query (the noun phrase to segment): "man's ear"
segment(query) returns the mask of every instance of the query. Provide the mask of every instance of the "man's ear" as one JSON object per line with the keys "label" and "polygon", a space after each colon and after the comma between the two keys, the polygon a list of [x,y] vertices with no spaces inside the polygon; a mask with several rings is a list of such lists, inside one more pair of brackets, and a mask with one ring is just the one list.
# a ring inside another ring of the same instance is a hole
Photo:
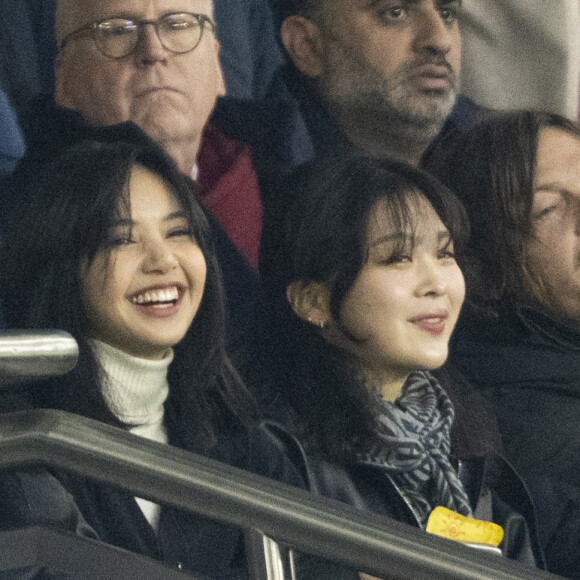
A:
{"label": "man's ear", "polygon": [[298,69],[304,74],[313,78],[319,78],[322,74],[324,69],[323,54],[323,43],[319,27],[310,19],[297,15],[293,15],[285,19],[281,27],[281,39],[288,54]]}
{"label": "man's ear", "polygon": [[70,63],[65,63],[63,57],[57,55],[55,64],[54,75],[54,101],[58,106],[75,110],[75,104],[68,89]]}
{"label": "man's ear", "polygon": [[286,296],[289,303],[295,313],[302,319],[310,323],[323,328],[331,320],[330,307],[330,293],[326,285],[321,283],[315,282],[304,283],[299,281],[289,284],[286,290]]}
{"label": "man's ear", "polygon": [[216,58],[216,65],[218,68],[218,75],[217,96],[222,97],[226,95],[226,88],[222,69],[219,57],[221,46],[218,40],[214,39],[215,44]]}

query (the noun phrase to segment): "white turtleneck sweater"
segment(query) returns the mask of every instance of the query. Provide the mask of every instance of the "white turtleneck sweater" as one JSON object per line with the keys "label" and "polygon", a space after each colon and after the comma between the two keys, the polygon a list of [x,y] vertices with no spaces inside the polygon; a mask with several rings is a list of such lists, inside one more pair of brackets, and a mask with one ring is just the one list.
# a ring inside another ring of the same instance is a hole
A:
{"label": "white turtleneck sweater", "polygon": [[[101,378],[104,397],[109,407],[121,421],[134,426],[129,429],[131,433],[165,444],[169,441],[163,424],[164,412],[164,404],[169,392],[169,387],[167,378],[168,368],[173,359],[173,352],[171,348],[162,360],[143,359],[129,355],[118,349],[100,341],[92,339],[89,342],[101,368]],[[158,529],[160,506],[144,499],[136,498],[137,503],[154,530]]]}

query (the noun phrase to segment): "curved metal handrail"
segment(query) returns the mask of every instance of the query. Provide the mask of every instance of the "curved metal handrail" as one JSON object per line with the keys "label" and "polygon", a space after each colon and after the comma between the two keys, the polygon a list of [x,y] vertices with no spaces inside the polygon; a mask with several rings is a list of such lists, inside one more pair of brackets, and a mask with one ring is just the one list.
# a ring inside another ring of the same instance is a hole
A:
{"label": "curved metal handrail", "polygon": [[521,566],[514,562],[429,535],[407,525],[293,488],[184,451],[138,437],[120,429],[60,411],[41,410],[0,416],[0,468],[11,468],[42,464],[69,471],[125,488],[137,496],[194,512],[244,528],[253,528],[278,541],[300,550],[384,577],[417,580],[423,579],[524,580],[558,578],[551,574]]}
{"label": "curved metal handrail", "polygon": [[68,333],[58,330],[8,330],[0,332],[0,383],[12,383],[62,375],[75,367],[78,357],[78,346],[74,338]]}

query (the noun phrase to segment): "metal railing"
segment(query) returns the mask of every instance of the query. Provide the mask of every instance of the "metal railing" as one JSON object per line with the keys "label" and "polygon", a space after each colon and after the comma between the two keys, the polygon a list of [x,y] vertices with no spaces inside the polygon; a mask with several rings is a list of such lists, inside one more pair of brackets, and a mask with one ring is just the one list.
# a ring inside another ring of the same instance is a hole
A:
{"label": "metal railing", "polygon": [[437,579],[524,580],[559,578],[545,572],[522,566],[510,560],[466,547],[456,543],[429,535],[419,530],[388,518],[361,511],[336,501],[320,497],[194,454],[139,437],[123,430],[82,417],[59,411],[38,410],[0,416],[0,468],[19,468],[31,465],[42,465],[65,470],[124,488],[136,496],[204,515],[245,529],[251,528],[263,535],[268,554],[265,563],[268,578],[284,579],[284,570],[277,561],[276,548],[268,538],[287,546],[385,578],[405,580]]}
{"label": "metal railing", "polygon": [[492,580],[557,578],[550,574],[525,567],[511,561],[432,536],[404,524],[290,487],[218,462],[136,436],[117,428],[64,412],[42,410],[0,416],[0,468],[12,468],[38,464],[66,470],[127,489],[136,496],[194,512],[244,528],[252,528],[285,545],[386,578],[414,579],[487,579]]}
{"label": "metal railing", "polygon": [[25,381],[61,375],[69,371],[75,366],[78,356],[78,346],[74,338],[68,333],[57,330],[37,330],[33,331],[19,330],[12,331],[1,331],[0,336],[0,383]]}

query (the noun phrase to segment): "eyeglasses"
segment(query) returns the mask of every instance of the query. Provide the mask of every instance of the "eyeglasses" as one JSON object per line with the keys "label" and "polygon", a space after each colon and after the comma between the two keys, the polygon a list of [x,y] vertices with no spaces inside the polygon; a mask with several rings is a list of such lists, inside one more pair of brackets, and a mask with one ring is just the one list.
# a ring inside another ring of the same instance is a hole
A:
{"label": "eyeglasses", "polygon": [[69,42],[80,36],[90,32],[98,50],[108,57],[117,59],[130,55],[136,48],[142,35],[144,25],[152,25],[163,47],[170,52],[181,54],[194,50],[199,44],[202,38],[204,27],[208,26],[211,32],[215,34],[215,24],[209,17],[203,14],[196,14],[183,12],[167,14],[156,20],[129,20],[122,18],[110,18],[85,25],[65,36],[62,40],[58,50],[62,51]]}

